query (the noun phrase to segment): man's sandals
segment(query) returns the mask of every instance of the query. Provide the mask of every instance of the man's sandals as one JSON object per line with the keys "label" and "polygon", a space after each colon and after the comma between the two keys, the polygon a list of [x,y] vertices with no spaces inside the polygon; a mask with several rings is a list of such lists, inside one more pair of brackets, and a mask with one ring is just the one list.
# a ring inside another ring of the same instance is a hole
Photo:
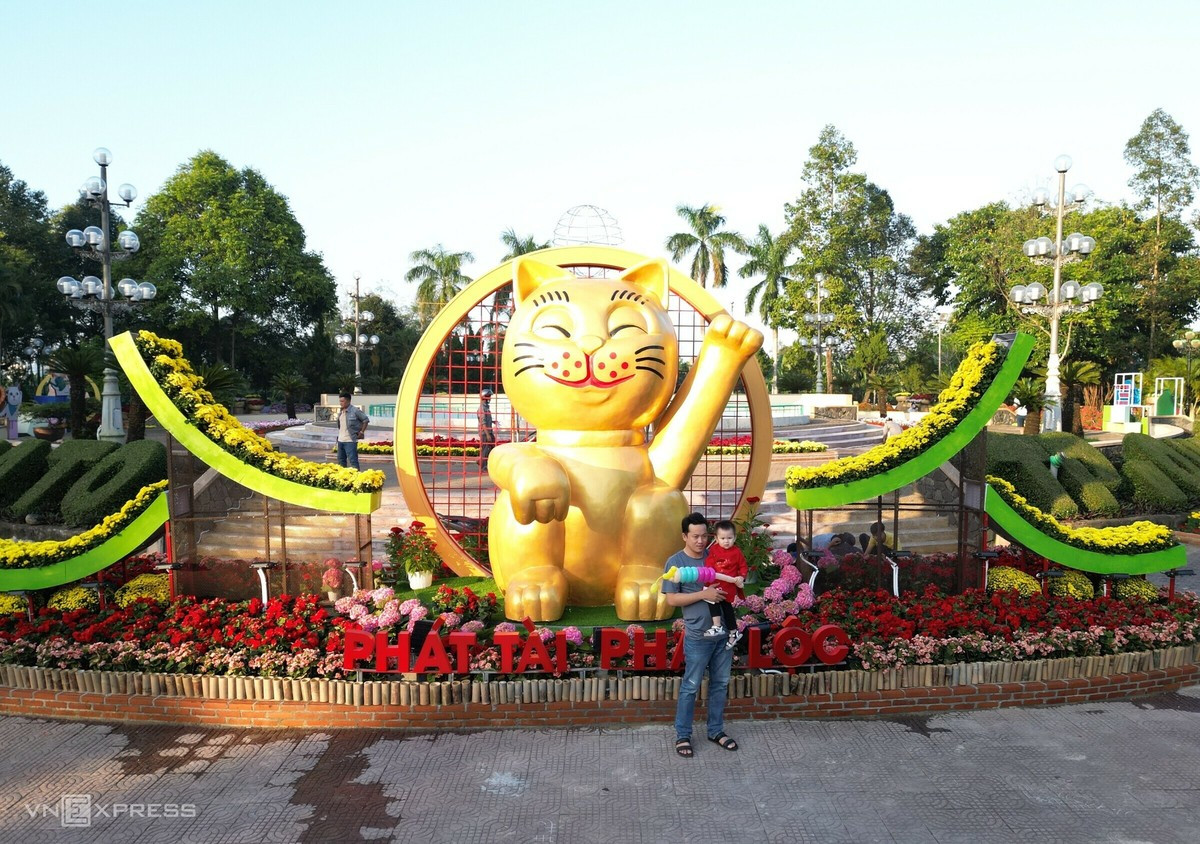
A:
{"label": "man's sandals", "polygon": [[680,756],[686,758],[690,758],[695,754],[690,739],[678,739],[675,744],[675,752]]}
{"label": "man's sandals", "polygon": [[716,736],[707,739],[728,751],[737,751],[739,747],[736,741],[723,732],[719,732]]}

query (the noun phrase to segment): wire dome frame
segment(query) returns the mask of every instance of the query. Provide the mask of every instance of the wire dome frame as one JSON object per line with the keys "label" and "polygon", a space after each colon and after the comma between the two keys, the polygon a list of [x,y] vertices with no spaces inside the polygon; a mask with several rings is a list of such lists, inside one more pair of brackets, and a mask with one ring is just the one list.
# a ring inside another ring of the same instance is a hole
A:
{"label": "wire dome frame", "polygon": [[573,207],[563,214],[556,225],[552,242],[556,246],[596,245],[605,246],[618,246],[624,242],[623,233],[615,218],[606,210],[593,205],[584,204]]}
{"label": "wire dome frame", "polygon": [[[411,358],[398,392],[393,438],[397,476],[413,518],[425,524],[446,564],[459,575],[491,574],[487,553],[487,519],[498,492],[478,460],[478,412],[482,388],[494,390],[491,409],[500,443],[530,439],[534,430],[509,404],[501,381],[500,356],[512,307],[510,260],[474,281],[446,305],[423,334]],[[704,455],[684,492],[691,506],[712,519],[736,518],[763,493],[770,466],[773,435],[768,390],[756,359],[749,360],[713,436],[715,440],[751,442],[750,454]],[[725,311],[715,298],[692,280],[672,268],[667,308],[678,334],[680,359],[688,365],[696,359],[709,320]],[[647,259],[635,252],[593,245],[552,248],[533,253],[541,260],[573,271],[582,278],[600,279]]]}

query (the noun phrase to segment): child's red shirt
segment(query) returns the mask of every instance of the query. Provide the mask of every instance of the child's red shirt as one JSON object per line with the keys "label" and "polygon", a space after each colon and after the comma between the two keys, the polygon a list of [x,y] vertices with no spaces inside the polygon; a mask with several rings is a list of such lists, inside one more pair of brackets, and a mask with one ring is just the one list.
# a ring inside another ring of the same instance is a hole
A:
{"label": "child's red shirt", "polygon": [[[725,575],[732,577],[746,577],[748,573],[747,563],[741,550],[735,545],[727,550],[714,543],[708,550],[706,565]],[[713,583],[723,594],[726,600],[731,601],[736,597],[744,599],[744,592],[732,584],[718,580]]]}

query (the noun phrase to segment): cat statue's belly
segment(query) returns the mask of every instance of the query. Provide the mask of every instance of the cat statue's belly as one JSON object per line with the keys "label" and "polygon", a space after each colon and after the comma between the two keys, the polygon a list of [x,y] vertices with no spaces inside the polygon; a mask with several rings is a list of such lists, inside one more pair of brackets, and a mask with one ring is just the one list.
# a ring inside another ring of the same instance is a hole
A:
{"label": "cat statue's belly", "polygon": [[[513,514],[511,495],[504,490],[494,506],[489,529],[489,545],[520,550],[493,560],[493,571],[506,599],[506,614],[513,619],[553,620],[559,617],[565,605],[596,606],[613,604],[619,575],[623,567],[640,564],[661,571],[662,562],[678,548],[678,525],[689,509],[684,494],[655,479],[646,446],[615,447],[560,447],[517,444],[499,448],[492,460],[550,457],[561,471],[570,490],[564,519],[521,524]],[[541,479],[513,478],[517,486],[545,483]]]}

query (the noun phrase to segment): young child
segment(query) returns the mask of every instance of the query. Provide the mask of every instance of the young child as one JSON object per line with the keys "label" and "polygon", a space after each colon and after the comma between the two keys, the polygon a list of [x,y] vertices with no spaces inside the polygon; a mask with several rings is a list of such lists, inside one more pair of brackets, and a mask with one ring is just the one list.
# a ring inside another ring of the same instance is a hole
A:
{"label": "young child", "polygon": [[707,637],[728,636],[727,649],[732,649],[742,636],[738,629],[731,602],[735,597],[744,598],[742,587],[749,570],[744,556],[736,544],[736,527],[731,521],[723,520],[715,524],[716,543],[708,549],[706,564],[719,573],[735,579],[733,583],[716,581],[713,585],[724,594],[725,599],[713,604],[712,627],[703,634]]}

